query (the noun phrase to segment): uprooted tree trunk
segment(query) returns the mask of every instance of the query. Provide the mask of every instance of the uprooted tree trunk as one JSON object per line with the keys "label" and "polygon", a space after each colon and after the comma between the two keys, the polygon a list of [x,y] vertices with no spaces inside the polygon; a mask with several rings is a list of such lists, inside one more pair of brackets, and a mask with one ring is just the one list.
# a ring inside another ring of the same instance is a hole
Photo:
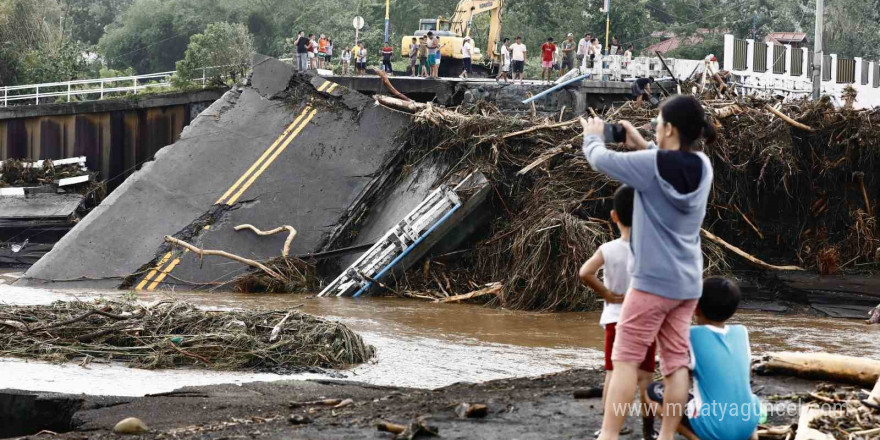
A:
{"label": "uprooted tree trunk", "polygon": [[756,367],[756,373],[767,375],[787,375],[814,380],[827,380],[862,386],[873,386],[880,376],[880,360],[826,353],[775,352],[767,354]]}

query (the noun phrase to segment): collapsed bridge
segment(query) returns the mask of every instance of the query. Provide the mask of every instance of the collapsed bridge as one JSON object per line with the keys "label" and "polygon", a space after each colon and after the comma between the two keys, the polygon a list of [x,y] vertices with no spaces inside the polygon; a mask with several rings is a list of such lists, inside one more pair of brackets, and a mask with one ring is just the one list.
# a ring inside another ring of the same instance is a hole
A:
{"label": "collapsed bridge", "polygon": [[[165,241],[166,234],[202,248],[226,250],[249,259],[264,260],[280,256],[287,235],[259,236],[249,232],[236,232],[235,225],[250,224],[265,230],[292,224],[297,232],[289,251],[291,255],[311,254],[329,248],[355,219],[364,219],[368,201],[391,179],[402,145],[394,137],[409,121],[408,116],[375,105],[372,99],[323,78],[295,73],[291,66],[274,59],[257,56],[249,85],[230,91],[204,111],[182,132],[180,140],[156,153],[156,157],[126,181],[58,243],[53,250],[27,271],[20,284],[34,285],[47,284],[81,287],[156,289],[174,286],[190,288],[219,287],[246,271],[247,266],[218,256],[201,256]],[[430,179],[415,189],[409,181],[411,197],[396,198],[400,207],[386,210],[392,215],[412,209],[434,184]],[[375,239],[398,219],[375,217]]]}

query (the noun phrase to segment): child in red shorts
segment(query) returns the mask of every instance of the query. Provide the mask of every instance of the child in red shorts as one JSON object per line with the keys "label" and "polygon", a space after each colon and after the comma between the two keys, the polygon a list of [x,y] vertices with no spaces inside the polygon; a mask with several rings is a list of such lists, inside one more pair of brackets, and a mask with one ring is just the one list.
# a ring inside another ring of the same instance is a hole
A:
{"label": "child in red shorts", "polygon": [[[600,321],[605,330],[605,385],[603,389],[603,408],[605,401],[605,395],[610,383],[613,367],[611,356],[616,333],[617,322],[620,317],[623,300],[631,280],[631,263],[630,238],[633,210],[634,188],[623,185],[614,194],[611,218],[620,231],[621,237],[603,244],[581,268],[579,274],[582,283],[596,292],[604,299],[604,306]],[[651,344],[639,368],[638,375],[639,395],[642,403],[643,429],[643,438],[650,440],[654,437],[654,418],[644,405],[648,402],[647,388],[651,384],[655,367],[655,344]],[[603,280],[599,281],[597,275],[599,268],[603,269]]]}

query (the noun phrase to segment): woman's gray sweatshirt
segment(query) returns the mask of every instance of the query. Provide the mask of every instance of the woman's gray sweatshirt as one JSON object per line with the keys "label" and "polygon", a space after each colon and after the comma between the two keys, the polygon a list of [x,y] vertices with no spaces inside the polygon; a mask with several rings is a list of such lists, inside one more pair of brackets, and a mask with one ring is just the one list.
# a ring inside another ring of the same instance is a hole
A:
{"label": "woman's gray sweatshirt", "polygon": [[602,136],[588,135],[584,137],[583,152],[593,169],[631,186],[636,190],[634,205],[631,242],[634,258],[634,269],[631,288],[676,300],[695,299],[701,297],[703,261],[701,247],[700,230],[705,214],[713,177],[711,163],[703,152],[660,151],[652,142],[646,151],[618,152],[606,148]]}

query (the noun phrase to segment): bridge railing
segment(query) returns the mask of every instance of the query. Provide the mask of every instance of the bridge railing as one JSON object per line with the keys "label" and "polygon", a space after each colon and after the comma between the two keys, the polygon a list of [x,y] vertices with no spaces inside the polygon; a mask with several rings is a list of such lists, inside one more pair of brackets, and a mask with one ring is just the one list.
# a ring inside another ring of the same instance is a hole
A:
{"label": "bridge railing", "polygon": [[[67,81],[59,82],[0,87],[0,101],[3,107],[7,107],[11,105],[25,105],[45,103],[56,103],[59,97],[66,102],[104,99],[107,95],[130,94],[137,94],[145,89],[168,88],[172,86],[172,78],[177,71],[168,71],[156,73],[140,75]],[[226,66],[202,67],[202,76],[192,81],[204,88],[214,76],[208,76],[209,72]],[[281,61],[291,62],[289,58]]]}
{"label": "bridge railing", "polygon": [[135,94],[147,88],[171,86],[171,77],[175,72],[171,71],[144,75],[104,78],[13,86],[5,86],[1,88],[2,94],[2,104],[5,108],[10,105],[50,103],[57,102],[57,98],[63,98],[67,102],[74,100],[84,100],[103,99],[106,94],[123,93],[131,93]]}

